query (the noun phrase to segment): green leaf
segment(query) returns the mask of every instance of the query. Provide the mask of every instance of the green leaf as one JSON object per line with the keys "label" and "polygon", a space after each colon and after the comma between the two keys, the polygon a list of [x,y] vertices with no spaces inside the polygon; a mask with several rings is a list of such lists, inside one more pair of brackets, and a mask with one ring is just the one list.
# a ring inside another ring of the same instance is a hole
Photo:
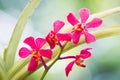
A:
{"label": "green leaf", "polygon": [[102,18],[103,17],[107,17],[109,15],[116,14],[114,13],[119,13],[120,11],[120,7],[118,7],[108,10],[103,11],[96,14],[91,15],[89,19],[90,20],[95,17]]}
{"label": "green leaf", "polygon": [[0,80],[8,80],[7,72],[5,63],[4,62],[0,56]]}
{"label": "green leaf", "polygon": [[[30,57],[22,60],[20,60],[17,62],[20,64],[14,65],[15,66],[11,68],[8,72],[8,77],[11,78],[13,76],[23,68],[29,61]],[[15,68],[14,69],[14,67],[15,67]]]}
{"label": "green leaf", "polygon": [[29,18],[31,16],[35,9],[37,7],[41,0],[30,0],[30,1],[24,9],[21,14],[16,25],[11,38],[8,46],[4,54],[6,55],[5,58],[5,60],[7,67],[8,70],[13,66],[16,52],[18,46],[22,33]]}

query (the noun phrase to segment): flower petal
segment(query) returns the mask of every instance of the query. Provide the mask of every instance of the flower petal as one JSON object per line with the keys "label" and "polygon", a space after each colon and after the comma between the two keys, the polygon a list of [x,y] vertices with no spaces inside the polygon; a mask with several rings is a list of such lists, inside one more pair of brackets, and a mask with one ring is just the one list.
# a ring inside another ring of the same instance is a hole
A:
{"label": "flower petal", "polygon": [[71,33],[63,33],[65,34],[58,33],[57,36],[59,41],[71,41],[71,37],[72,37]]}
{"label": "flower petal", "polygon": [[90,43],[96,41],[96,40],[95,36],[91,34],[86,31],[84,31],[84,34],[86,43]]}
{"label": "flower petal", "polygon": [[56,44],[55,43],[51,44],[53,43],[49,43],[50,49],[53,49],[54,48]]}
{"label": "flower petal", "polygon": [[74,31],[73,34],[72,38],[73,36],[73,42],[74,44],[78,44],[78,43],[80,39],[80,37],[82,33],[78,31]]}
{"label": "flower petal", "polygon": [[55,46],[56,45],[54,41],[52,40],[51,39],[51,33],[52,35],[51,31],[46,37],[46,41],[47,41],[51,49],[53,49]]}
{"label": "flower petal", "polygon": [[24,47],[22,47],[19,51],[19,55],[21,58],[25,58],[31,54],[31,51]]}
{"label": "flower petal", "polygon": [[73,13],[69,13],[67,17],[68,22],[71,23],[74,27],[75,24],[79,23],[78,19],[75,17]]}
{"label": "flower petal", "polygon": [[87,23],[86,26],[88,28],[94,28],[98,27],[102,24],[102,20],[99,18],[94,18],[91,22]]}
{"label": "flower petal", "polygon": [[93,48],[86,48],[80,51],[80,57],[84,59],[89,58],[91,56],[91,52],[87,50],[91,50]]}
{"label": "flower petal", "polygon": [[37,69],[38,65],[38,61],[37,61],[33,58],[32,57],[28,66],[28,71],[31,72],[35,71]]}
{"label": "flower petal", "polygon": [[81,23],[85,23],[86,21],[89,17],[90,12],[89,11],[87,8],[82,8],[79,12],[79,14],[81,19]]}
{"label": "flower petal", "polygon": [[53,23],[54,29],[55,34],[56,33],[63,27],[65,23],[63,21],[57,20]]}
{"label": "flower petal", "polygon": [[75,61],[73,61],[69,63],[65,69],[66,75],[68,78],[69,73],[72,69],[73,65]]}
{"label": "flower petal", "polygon": [[28,44],[32,49],[36,49],[35,41],[33,37],[31,36],[27,38],[24,40],[24,43]]}
{"label": "flower petal", "polygon": [[37,49],[40,49],[46,42],[46,40],[42,38],[38,38],[35,40]]}
{"label": "flower petal", "polygon": [[52,57],[52,51],[49,49],[44,49],[46,50],[42,49],[40,51],[41,56],[47,57],[47,58],[51,59]]}

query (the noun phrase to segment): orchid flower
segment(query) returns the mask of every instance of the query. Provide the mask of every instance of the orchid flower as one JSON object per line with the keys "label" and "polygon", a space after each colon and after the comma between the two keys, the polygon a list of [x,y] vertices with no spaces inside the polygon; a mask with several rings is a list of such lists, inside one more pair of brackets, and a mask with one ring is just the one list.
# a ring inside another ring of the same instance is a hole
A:
{"label": "orchid flower", "polygon": [[22,47],[19,51],[19,55],[21,58],[25,58],[29,56],[30,55],[31,55],[31,59],[30,62],[28,66],[28,71],[31,72],[35,71],[37,69],[39,61],[41,61],[45,68],[48,66],[46,65],[44,59],[43,61],[43,57],[45,57],[51,59],[52,57],[52,51],[49,49],[41,49],[41,48],[46,42],[46,40],[42,38],[40,38],[34,39],[33,37],[29,37],[25,39],[24,42],[25,43],[31,47],[31,49],[25,48],[27,47]]}
{"label": "orchid flower", "polygon": [[91,48],[86,48],[82,50],[81,50],[79,55],[73,56],[62,57],[58,58],[61,60],[66,59],[75,59],[69,63],[65,69],[66,75],[67,76],[68,76],[70,71],[71,71],[74,64],[75,64],[80,67],[87,67],[85,66],[87,65],[83,64],[84,60],[90,57],[91,56],[91,52],[89,50],[93,49]]}
{"label": "orchid flower", "polygon": [[102,20],[99,18],[95,18],[91,21],[87,23],[86,22],[89,17],[90,13],[88,9],[87,8],[83,8],[79,11],[79,15],[81,19],[80,21],[75,17],[73,13],[69,13],[67,17],[68,22],[73,26],[72,30],[73,29],[72,35],[73,41],[75,44],[78,44],[79,40],[81,35],[84,34],[85,39],[86,43],[90,43],[95,41],[96,40],[95,36],[91,34],[88,32],[88,28],[95,28],[99,27],[102,23]]}
{"label": "orchid flower", "polygon": [[50,31],[46,37],[46,41],[47,41],[51,49],[52,49],[56,46],[54,45],[60,45],[58,46],[62,47],[62,45],[60,41],[71,41],[71,34],[69,33],[58,33],[62,27],[63,27],[65,23],[63,21],[57,20],[53,23],[53,25],[54,29]]}

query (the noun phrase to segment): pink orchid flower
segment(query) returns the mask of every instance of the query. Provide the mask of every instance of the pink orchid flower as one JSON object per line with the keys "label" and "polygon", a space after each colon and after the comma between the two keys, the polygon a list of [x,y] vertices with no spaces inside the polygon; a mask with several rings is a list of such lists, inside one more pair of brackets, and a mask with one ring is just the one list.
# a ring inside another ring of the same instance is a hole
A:
{"label": "pink orchid flower", "polygon": [[24,42],[25,43],[31,47],[31,49],[25,48],[27,47],[22,47],[19,51],[19,55],[21,58],[25,58],[29,56],[30,55],[32,55],[31,58],[30,62],[28,66],[28,71],[31,72],[35,71],[36,70],[38,66],[38,63],[40,60],[46,69],[47,65],[46,66],[44,59],[43,61],[43,57],[45,57],[51,59],[52,57],[52,51],[49,49],[41,49],[41,48],[46,42],[46,40],[41,38],[37,38],[35,41],[33,37],[29,37],[25,39]]}
{"label": "pink orchid flower", "polygon": [[46,40],[50,46],[51,50],[52,49],[56,46],[54,45],[60,45],[58,46],[62,47],[62,45],[60,41],[71,41],[71,34],[69,33],[58,33],[62,27],[63,27],[65,23],[63,21],[57,20],[53,23],[54,30],[51,30],[46,37]]}
{"label": "pink orchid flower", "polygon": [[81,50],[79,55],[74,56],[60,57],[60,60],[65,59],[71,59],[69,58],[75,59],[69,63],[65,69],[66,74],[67,78],[70,71],[71,71],[74,64],[75,64],[80,67],[86,67],[86,66],[84,63],[83,65],[83,61],[91,56],[91,52],[87,51],[93,49],[91,48],[86,48],[82,50]]}
{"label": "pink orchid flower", "polygon": [[95,18],[91,21],[87,23],[86,22],[89,17],[90,13],[88,9],[87,8],[83,8],[79,11],[79,15],[81,19],[81,21],[80,21],[75,17],[73,13],[69,13],[67,17],[68,22],[73,26],[73,35],[72,39],[73,37],[73,42],[76,44],[78,44],[79,40],[81,35],[84,34],[86,42],[86,43],[90,43],[95,41],[96,40],[95,36],[89,33],[87,29],[90,28],[95,28],[99,27],[102,23],[102,20],[99,18]]}

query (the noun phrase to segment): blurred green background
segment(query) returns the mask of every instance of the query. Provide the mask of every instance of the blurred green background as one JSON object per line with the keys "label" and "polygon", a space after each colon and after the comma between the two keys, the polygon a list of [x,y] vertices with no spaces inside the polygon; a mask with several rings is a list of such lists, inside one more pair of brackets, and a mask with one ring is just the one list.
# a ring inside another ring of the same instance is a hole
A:
{"label": "blurred green background", "polygon": [[[91,47],[93,48],[92,53],[92,57],[89,59],[85,61],[85,64],[88,66],[85,68],[81,68],[75,65],[73,68],[73,69],[68,78],[65,76],[65,72],[64,69],[70,60],[62,61],[58,61],[50,70],[46,76],[44,80],[120,80],[120,36],[116,36],[114,37],[107,38],[99,40],[98,40],[94,43],[87,45],[82,45],[82,47]],[[91,14],[94,13],[107,10],[115,7],[120,6],[120,0],[42,0],[41,3],[36,10],[28,22],[25,29],[19,45],[19,48],[24,45],[22,42],[25,38],[31,35],[37,37],[44,37],[51,28],[52,30],[52,24],[56,19],[64,20],[67,25],[68,23],[66,17],[69,12],[73,12],[79,19],[78,11],[80,8],[85,7],[89,8],[91,12]],[[16,23],[21,12],[29,1],[30,0],[0,0],[0,53],[1,53],[2,53],[3,49],[7,46],[9,40],[12,32]],[[116,25],[120,25],[120,12],[119,14],[115,14],[104,18],[103,21],[104,19],[103,25],[100,27],[107,27]],[[41,75],[43,71],[43,68],[41,68],[25,80],[39,80],[39,78]],[[70,51],[63,55],[71,55],[79,53],[79,51],[81,48],[81,46],[78,47]],[[17,61],[19,58],[17,53],[16,58]],[[2,54],[1,54],[0,55],[2,56]]]}

